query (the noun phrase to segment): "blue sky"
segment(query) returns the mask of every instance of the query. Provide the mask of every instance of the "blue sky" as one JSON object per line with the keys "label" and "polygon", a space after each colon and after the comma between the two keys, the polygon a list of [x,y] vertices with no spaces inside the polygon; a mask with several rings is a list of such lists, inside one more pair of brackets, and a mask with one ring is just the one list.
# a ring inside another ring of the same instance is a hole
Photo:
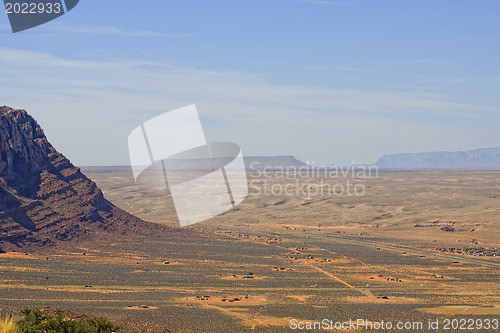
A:
{"label": "blue sky", "polygon": [[338,1],[316,0],[220,1],[170,1],[82,0],[75,9],[58,19],[28,31],[11,34],[6,14],[0,16],[0,103],[27,110],[36,117],[55,146],[77,165],[127,164],[127,135],[139,124],[161,113],[193,103],[198,106],[208,140],[237,142],[245,155],[289,155],[318,164],[343,163],[370,163],[383,154],[420,151],[459,150],[500,145],[500,36],[500,1],[491,0],[421,1]]}

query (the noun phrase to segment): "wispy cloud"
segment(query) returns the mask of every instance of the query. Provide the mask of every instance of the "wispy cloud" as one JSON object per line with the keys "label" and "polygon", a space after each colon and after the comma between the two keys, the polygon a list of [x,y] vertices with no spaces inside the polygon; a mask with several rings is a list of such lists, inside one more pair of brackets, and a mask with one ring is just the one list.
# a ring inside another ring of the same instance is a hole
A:
{"label": "wispy cloud", "polygon": [[63,32],[67,32],[81,34],[91,34],[100,35],[117,36],[140,37],[160,37],[169,39],[173,39],[186,38],[194,35],[191,33],[168,33],[160,32],[149,30],[126,30],[118,27],[112,26],[87,26],[85,25],[79,26],[59,25],[55,25],[57,30]]}
{"label": "wispy cloud", "polygon": [[[199,107],[202,120],[210,120],[205,128],[208,140],[239,142],[247,155],[266,155],[293,154],[302,159],[324,163],[372,162],[380,155],[393,152],[463,149],[476,139],[467,133],[477,122],[494,123],[500,113],[497,106],[477,104],[444,94],[407,91],[345,89],[295,84],[278,84],[269,82],[265,77],[239,72],[202,70],[194,68],[174,66],[168,62],[160,60],[103,59],[90,61],[61,58],[50,54],[0,48],[0,77],[9,79],[0,80],[0,103],[28,109],[41,123],[58,148],[79,164],[126,164],[128,157],[126,142],[129,132],[139,124],[158,114],[195,102]],[[490,136],[500,140],[496,127]]]}
{"label": "wispy cloud", "polygon": [[436,82],[457,83],[463,83],[468,81],[468,78],[447,78],[429,75],[418,74],[414,73],[400,72],[389,71],[368,69],[356,67],[344,66],[337,66],[336,69],[343,71],[358,72],[363,73],[378,74],[387,76],[388,75],[408,77],[415,78],[424,79]]}

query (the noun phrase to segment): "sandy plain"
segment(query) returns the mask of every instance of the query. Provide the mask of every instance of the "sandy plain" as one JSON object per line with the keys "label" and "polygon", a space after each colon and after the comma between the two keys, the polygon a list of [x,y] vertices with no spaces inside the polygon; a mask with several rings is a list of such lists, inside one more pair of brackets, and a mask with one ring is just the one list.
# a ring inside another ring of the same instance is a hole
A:
{"label": "sandy plain", "polygon": [[[450,318],[500,319],[500,257],[482,255],[479,249],[497,250],[500,246],[500,171],[448,170],[381,171],[375,177],[277,177],[249,174],[250,190],[249,197],[234,210],[192,226],[168,239],[101,235],[94,239],[26,253],[13,252],[0,254],[0,301],[2,313],[14,313],[24,307],[51,307],[93,315],[105,315],[126,327],[126,331],[151,332],[288,332],[291,318],[306,321],[329,319],[336,321],[354,320],[427,322],[431,320]],[[156,191],[137,188],[128,172],[86,172],[114,204],[146,220],[177,226],[174,207],[167,191]],[[364,195],[339,195],[330,191],[314,194],[314,187],[330,182],[332,188],[347,181],[364,186]],[[275,189],[288,187],[291,193],[277,191],[265,196],[263,187],[275,185]],[[452,248],[471,249],[468,255],[439,250]],[[311,189],[305,196],[297,188]],[[356,332],[370,331],[362,326]],[[254,278],[241,278],[251,273]]]}

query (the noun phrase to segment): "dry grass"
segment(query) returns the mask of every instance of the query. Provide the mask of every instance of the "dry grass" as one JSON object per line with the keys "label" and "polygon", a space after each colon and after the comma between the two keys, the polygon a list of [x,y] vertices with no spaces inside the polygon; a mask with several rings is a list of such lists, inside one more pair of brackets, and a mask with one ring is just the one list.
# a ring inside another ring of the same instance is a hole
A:
{"label": "dry grass", "polygon": [[17,325],[13,317],[9,316],[2,319],[0,319],[0,333],[14,333],[18,332]]}

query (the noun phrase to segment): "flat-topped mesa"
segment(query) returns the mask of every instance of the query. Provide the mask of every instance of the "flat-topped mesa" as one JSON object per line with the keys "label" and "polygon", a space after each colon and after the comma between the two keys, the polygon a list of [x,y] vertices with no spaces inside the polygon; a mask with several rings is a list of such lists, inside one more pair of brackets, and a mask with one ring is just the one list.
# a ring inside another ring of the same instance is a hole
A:
{"label": "flat-topped mesa", "polygon": [[119,209],[105,199],[100,189],[66,158],[50,144],[38,123],[26,111],[3,106],[0,109],[0,248],[7,249],[19,246],[34,244],[49,244],[57,240],[69,240],[83,235],[95,229],[138,234],[161,234],[171,228],[145,222]]}
{"label": "flat-topped mesa", "polygon": [[438,168],[443,169],[500,169],[500,147],[484,148],[466,151],[446,152],[408,153],[387,155],[379,158],[375,164],[380,168],[427,168],[434,169]]}

